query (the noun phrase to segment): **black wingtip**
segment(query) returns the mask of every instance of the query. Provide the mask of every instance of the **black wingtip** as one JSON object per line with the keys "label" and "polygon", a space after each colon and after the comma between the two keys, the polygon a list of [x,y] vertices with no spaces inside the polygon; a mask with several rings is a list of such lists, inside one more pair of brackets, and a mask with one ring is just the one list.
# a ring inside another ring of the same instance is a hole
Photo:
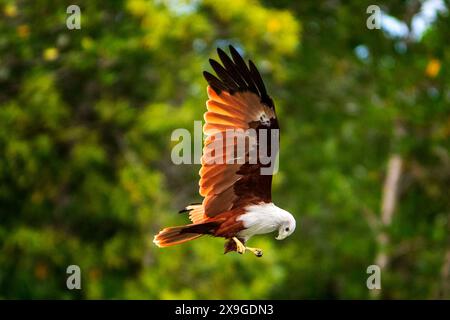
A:
{"label": "black wingtip", "polygon": [[219,57],[223,64],[225,64],[226,59],[227,60],[231,60],[230,59],[226,53],[222,50],[219,48],[217,48],[217,52]]}
{"label": "black wingtip", "polygon": [[203,76],[208,83],[209,85],[209,81],[208,79],[212,76],[209,72],[205,71],[202,72]]}
{"label": "black wingtip", "polygon": [[250,73],[251,73],[256,86],[260,92],[261,97],[264,98],[268,95],[267,94],[265,86],[261,76],[256,66],[253,62],[252,60],[249,60]]}
{"label": "black wingtip", "polygon": [[203,75],[206,80],[213,90],[218,94],[219,94],[223,91],[226,91],[227,89],[225,85],[216,77],[212,74],[206,71],[203,71]]}
{"label": "black wingtip", "polygon": [[217,75],[216,76],[206,71],[203,72],[203,75],[212,89],[218,94],[224,91],[231,93],[248,90],[258,95],[261,99],[261,101],[270,107],[274,107],[273,102],[267,94],[264,83],[260,74],[254,63],[250,59],[248,65],[244,60],[240,54],[232,44],[228,46],[231,57],[226,54],[221,48],[217,48],[218,55],[223,66],[220,63],[213,59],[209,59],[209,62]]}
{"label": "black wingtip", "polygon": [[219,56],[222,55],[226,54],[222,49],[218,47],[217,50],[217,52]]}
{"label": "black wingtip", "polygon": [[230,44],[229,46],[229,50],[230,52],[235,54],[240,55],[236,49]]}

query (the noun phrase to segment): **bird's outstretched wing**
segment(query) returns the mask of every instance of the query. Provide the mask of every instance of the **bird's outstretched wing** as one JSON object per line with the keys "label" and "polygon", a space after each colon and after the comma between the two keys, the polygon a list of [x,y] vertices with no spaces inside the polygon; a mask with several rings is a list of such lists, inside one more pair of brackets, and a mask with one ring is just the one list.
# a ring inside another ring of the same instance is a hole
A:
{"label": "bird's outstretched wing", "polygon": [[[273,101],[268,95],[261,77],[252,61],[247,65],[237,51],[230,45],[231,58],[218,48],[218,54],[223,65],[214,60],[210,59],[211,65],[218,77],[205,71],[203,74],[209,85],[207,89],[209,99],[207,103],[207,111],[204,116],[206,122],[203,128],[206,137],[202,159],[202,167],[200,171],[200,193],[204,198],[202,205],[197,208],[196,213],[190,216],[194,223],[200,222],[224,212],[253,203],[271,202],[271,188],[273,163],[267,163],[267,159],[262,159],[261,155],[266,155],[273,159],[273,155],[278,153],[278,140],[275,148],[271,147],[273,139],[271,131],[279,128]],[[261,168],[268,169],[269,173],[262,174]],[[263,131],[267,132],[263,138]],[[240,142],[245,141],[244,145]]]}

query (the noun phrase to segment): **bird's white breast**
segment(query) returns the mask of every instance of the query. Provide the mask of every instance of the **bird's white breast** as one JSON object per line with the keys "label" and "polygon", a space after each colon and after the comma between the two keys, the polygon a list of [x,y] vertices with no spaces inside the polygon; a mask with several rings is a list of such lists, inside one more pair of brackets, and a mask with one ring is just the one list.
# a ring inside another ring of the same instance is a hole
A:
{"label": "bird's white breast", "polygon": [[276,206],[272,203],[262,203],[260,204],[246,207],[246,213],[242,214],[237,220],[242,221],[245,229],[239,232],[238,236],[243,238],[246,240],[252,236],[258,234],[262,234],[269,233],[275,231],[278,227],[282,218],[282,214],[281,211],[285,211]]}

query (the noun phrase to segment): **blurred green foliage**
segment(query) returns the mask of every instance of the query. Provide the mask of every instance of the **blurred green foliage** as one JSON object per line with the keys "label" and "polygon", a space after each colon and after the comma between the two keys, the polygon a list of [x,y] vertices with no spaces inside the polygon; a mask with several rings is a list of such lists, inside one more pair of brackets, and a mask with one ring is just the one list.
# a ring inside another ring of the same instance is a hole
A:
{"label": "blurred green foliage", "polygon": [[[367,7],[373,1],[296,1],[130,0],[98,1],[0,0],[0,298],[64,298],[188,299],[343,298],[450,298],[450,46],[450,21],[448,13],[441,13],[420,39],[393,37],[380,30],[366,29]],[[256,62],[277,105],[281,128],[280,171],[274,179],[273,196],[275,203],[295,214],[299,227],[289,239],[277,243],[271,235],[256,237],[250,244],[266,249],[262,259],[234,254],[223,255],[223,239],[204,238],[176,247],[160,249],[152,244],[153,235],[163,226],[187,223],[187,217],[175,213],[186,204],[201,200],[197,192],[198,165],[175,166],[170,159],[172,130],[183,127],[193,131],[193,120],[200,120],[205,109],[206,85],[200,71],[209,70],[208,58],[216,56],[215,49],[231,43]],[[398,203],[391,225],[384,229],[390,239],[388,248],[379,248],[379,228],[371,227],[369,216],[379,217],[387,163],[392,154],[399,154],[404,161]],[[380,250],[386,250],[390,262],[382,272],[382,294],[374,295],[366,288],[366,267],[373,264]],[[410,25],[412,16],[420,10],[420,1],[379,1],[383,10]],[[69,291],[65,286],[67,265],[78,264],[82,271],[82,290]],[[67,7],[73,3],[81,7],[81,30],[66,29]],[[358,56],[358,48],[368,53]]]}

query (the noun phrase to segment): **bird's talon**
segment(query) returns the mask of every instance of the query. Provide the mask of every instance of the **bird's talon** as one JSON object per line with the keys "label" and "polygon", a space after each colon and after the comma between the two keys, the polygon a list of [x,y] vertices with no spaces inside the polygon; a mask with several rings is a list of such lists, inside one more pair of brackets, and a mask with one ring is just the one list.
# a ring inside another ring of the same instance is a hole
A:
{"label": "bird's talon", "polygon": [[246,247],[246,249],[252,252],[253,252],[256,257],[261,257],[263,256],[263,252],[262,249],[256,248],[254,248]]}
{"label": "bird's talon", "polygon": [[236,246],[236,251],[241,254],[245,253],[246,248],[238,238],[234,237],[233,238],[234,242],[235,240]]}

